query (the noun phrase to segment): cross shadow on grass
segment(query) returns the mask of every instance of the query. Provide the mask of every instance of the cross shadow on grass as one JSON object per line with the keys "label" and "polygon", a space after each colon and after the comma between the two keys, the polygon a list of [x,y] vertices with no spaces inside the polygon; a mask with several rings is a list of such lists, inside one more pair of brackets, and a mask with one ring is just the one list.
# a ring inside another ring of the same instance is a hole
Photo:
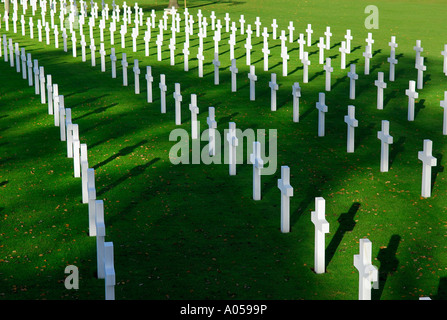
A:
{"label": "cross shadow on grass", "polygon": [[129,154],[133,151],[138,147],[146,143],[147,141],[148,140],[143,140],[138,143],[132,146],[129,146],[122,149],[117,153],[111,156],[105,160],[93,166],[93,167],[95,170],[102,166],[106,165],[107,164],[112,161],[121,156],[125,156]]}
{"label": "cross shadow on grass", "polygon": [[398,141],[392,144],[392,147],[390,152],[389,163],[390,168],[391,166],[395,160],[397,154],[404,151],[404,146],[406,139],[406,137],[402,136],[400,137],[399,137]]}
{"label": "cross shadow on grass", "polygon": [[378,254],[377,258],[380,262],[380,266],[378,272],[379,284],[379,288],[372,291],[371,296],[371,300],[380,300],[380,298],[384,289],[387,277],[397,270],[399,263],[398,259],[396,257],[397,249],[402,237],[395,234],[391,236],[388,244],[386,248],[381,248]]}
{"label": "cross shadow on grass", "polygon": [[336,251],[340,244],[344,236],[347,232],[353,231],[355,224],[356,224],[354,218],[360,207],[360,203],[356,202],[351,205],[349,210],[345,213],[341,214],[337,221],[340,223],[335,233],[325,251],[326,260],[325,264],[327,269],[327,267],[334,256]]}
{"label": "cross shadow on grass", "polygon": [[126,180],[131,177],[135,177],[143,173],[148,167],[152,165],[156,162],[160,160],[160,158],[155,158],[150,161],[142,165],[139,165],[133,168],[125,175],[119,178],[119,179],[112,183],[97,191],[97,197],[98,197],[103,194],[117,186]]}

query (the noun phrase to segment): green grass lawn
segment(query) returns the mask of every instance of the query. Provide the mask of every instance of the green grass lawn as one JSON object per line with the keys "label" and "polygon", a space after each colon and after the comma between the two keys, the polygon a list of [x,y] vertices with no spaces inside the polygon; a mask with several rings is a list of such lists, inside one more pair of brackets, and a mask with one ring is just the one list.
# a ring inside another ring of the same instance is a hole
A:
{"label": "green grass lawn", "polygon": [[[366,237],[373,242],[372,263],[379,268],[379,290],[372,290],[372,298],[386,300],[417,299],[421,295],[443,300],[447,297],[446,212],[447,181],[443,170],[447,148],[442,131],[443,110],[439,105],[447,88],[440,54],[447,40],[444,1],[376,1],[380,19],[379,30],[367,30],[364,26],[366,1],[329,0],[307,1],[188,1],[189,12],[195,14],[200,9],[208,21],[212,10],[222,21],[227,11],[236,22],[242,13],[253,29],[257,15],[265,27],[277,19],[280,31],[294,21],[296,39],[311,22],[314,32],[310,54],[309,83],[302,83],[302,65],[298,58],[298,43],[286,43],[290,57],[287,77],[283,77],[279,40],[270,40],[269,72],[263,72],[262,38],[252,37],[252,63],[257,67],[256,101],[249,101],[248,67],[245,63],[245,36],[237,35],[238,91],[231,92],[228,35],[223,27],[219,51],[221,64],[220,86],[213,85],[213,33],[210,26],[204,44],[204,78],[197,78],[197,25],[190,40],[190,72],[183,71],[183,30],[177,37],[176,66],[169,65],[169,31],[164,36],[163,61],[157,61],[155,42],[158,28],[152,31],[150,58],[144,55],[143,27],[139,36],[137,53],[132,52],[131,29],[129,25],[126,44],[129,67],[129,87],[122,86],[121,49],[119,22],[115,34],[115,47],[118,58],[116,79],[111,78],[109,57],[106,72],[101,73],[98,53],[95,67],[91,66],[89,48],[86,62],[81,62],[80,45],[77,58],[72,58],[70,35],[67,54],[63,50],[61,35],[58,49],[37,41],[37,27],[34,40],[13,31],[6,32],[3,21],[0,34],[6,34],[32,54],[52,77],[79,127],[81,143],[87,143],[89,166],[95,169],[97,199],[104,199],[107,241],[113,241],[116,277],[116,299],[229,299],[322,299],[327,300],[358,299],[358,273],[353,264],[353,255],[359,253],[359,239]],[[0,214],[0,299],[104,299],[104,281],[96,278],[96,238],[88,236],[88,208],[81,201],[81,178],[73,178],[73,160],[66,157],[66,143],[59,140],[59,129],[26,80],[0,57]],[[217,128],[222,135],[231,120],[241,129],[278,129],[276,174],[262,176],[262,201],[252,201],[252,165],[237,165],[237,176],[229,176],[227,164],[172,165],[168,152],[175,143],[169,140],[170,131],[177,128],[191,129],[189,106],[191,94],[197,94],[201,129],[207,129],[208,106],[216,107]],[[324,55],[333,57],[332,91],[326,93],[326,137],[317,137],[317,111],[315,107],[319,92],[323,92],[325,77],[318,62],[318,48],[315,43],[327,27],[332,30],[331,50]],[[330,233],[326,235],[327,273],[318,275],[313,272],[314,227],[310,219],[315,197],[325,197]],[[416,80],[413,46],[421,39],[427,70],[424,74],[424,88],[418,91],[415,122],[407,122],[407,90],[409,80]],[[289,165],[294,195],[291,199],[291,233],[280,233],[280,192],[277,186],[281,165]],[[422,165],[417,156],[425,139],[431,139],[438,164],[433,170],[432,197],[425,199],[420,196]],[[383,120],[389,120],[394,143],[390,147],[390,171],[380,173],[380,141],[376,138]],[[343,118],[351,104],[356,106],[355,153],[346,153],[346,125]],[[346,57],[347,69],[341,71],[339,47],[347,28],[353,32],[352,53]],[[64,288],[65,266],[75,264],[80,272],[79,290],[68,290]],[[302,89],[299,124],[292,122],[292,84],[298,81]],[[370,75],[363,75],[365,40],[369,31],[375,40]],[[388,82],[390,37],[396,35],[397,51],[396,81]],[[182,103],[182,125],[175,126],[173,90],[176,82],[181,83]],[[154,78],[154,103],[147,104],[144,75],[147,64],[151,66]],[[384,110],[376,110],[377,72],[385,72]],[[273,71],[278,77],[278,111],[270,112],[270,76]],[[158,86],[160,74],[166,74],[167,94],[167,114],[160,114],[160,93]],[[168,1],[138,1],[147,15],[155,8],[158,20]],[[349,63],[357,64],[356,100],[349,100]],[[141,95],[134,95],[133,59],[139,59]],[[110,55],[108,21],[105,36],[106,52]],[[96,44],[99,51],[99,28],[95,26]],[[84,26],[84,34],[88,37],[88,26]]]}

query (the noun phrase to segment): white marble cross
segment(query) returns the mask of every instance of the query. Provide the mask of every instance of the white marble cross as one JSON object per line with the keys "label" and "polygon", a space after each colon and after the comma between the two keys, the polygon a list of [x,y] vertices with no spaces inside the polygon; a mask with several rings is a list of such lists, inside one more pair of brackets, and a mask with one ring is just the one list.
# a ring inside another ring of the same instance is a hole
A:
{"label": "white marble cross", "polygon": [[386,88],[387,88],[387,84],[384,81],[384,73],[382,72],[378,72],[378,80],[375,80],[375,85],[377,88],[377,109],[382,110],[383,108],[383,89]]}
{"label": "white marble cross", "polygon": [[189,50],[189,46],[187,42],[184,42],[184,47],[182,53],[183,51],[184,57],[184,71],[189,71],[189,56],[190,52]]}
{"label": "white marble cross", "polygon": [[344,37],[346,40],[346,47],[348,51],[349,54],[351,51],[351,42],[353,39],[352,35],[351,34],[351,30],[349,29],[346,30],[346,35]]}
{"label": "white marble cross", "polygon": [[[268,71],[268,59],[270,52],[270,51],[268,47],[268,43],[265,39],[264,44],[263,49],[261,50],[264,55],[264,71]],[[266,28],[264,28],[264,32],[266,33]]]}
{"label": "white marble cross", "polygon": [[254,65],[250,65],[250,72],[248,75],[248,76],[250,83],[250,100],[253,101],[255,100],[255,84],[257,80],[257,77],[255,73],[255,67]]}
{"label": "white marble cross", "polygon": [[167,87],[165,83],[165,76],[164,74],[160,74],[160,83],[159,83],[161,102],[161,113],[166,113],[166,95]]}
{"label": "white marble cross", "polygon": [[353,153],[354,151],[354,133],[355,127],[358,127],[358,121],[355,117],[355,108],[353,105],[349,105],[348,108],[348,115],[344,116],[344,122],[347,123],[347,152],[349,153]]}
{"label": "white marble cross", "polygon": [[113,246],[113,242],[104,242],[104,255],[105,283],[105,300],[115,300],[115,289],[116,279],[114,265]]}
{"label": "white marble cross", "polygon": [[261,24],[259,16],[258,18],[257,16],[255,20],[256,30],[256,37],[260,37],[260,28]]}
{"label": "white marble cross", "polygon": [[39,68],[40,87],[41,104],[45,104],[46,102],[46,98],[45,81],[45,77],[44,68],[45,67],[41,66]]}
{"label": "white marble cross", "polygon": [[269,86],[271,89],[271,111],[276,111],[276,100],[277,102],[276,95],[276,91],[277,91],[279,87],[276,81],[276,75],[277,74],[273,73],[271,75],[271,81],[269,82]]}
{"label": "white marble cross", "polygon": [[275,18],[274,20],[273,18],[273,21],[271,25],[272,29],[272,38],[276,40],[277,38],[277,31],[278,25]]}
{"label": "white marble cross", "polygon": [[440,101],[440,106],[444,109],[443,116],[443,135],[447,135],[447,91],[444,91],[444,100]]}
{"label": "white marble cross", "polygon": [[374,42],[374,40],[372,38],[372,33],[368,33],[368,37],[365,40],[370,47],[371,49],[371,53],[373,48],[372,45]]}
{"label": "white marble cross", "polygon": [[325,199],[321,197],[315,197],[315,211],[311,211],[311,220],[315,227],[314,250],[314,269],[315,273],[320,274],[325,273],[325,234],[329,232],[329,224],[325,217]]}
{"label": "white marble cross", "polygon": [[[27,71],[26,67],[27,57],[25,52],[25,48],[21,48],[21,54],[20,56],[22,64],[22,77],[23,79],[27,79]],[[5,55],[6,56],[7,56],[6,52]]]}
{"label": "white marble cross", "polygon": [[115,48],[112,47],[111,50],[110,58],[111,60],[111,66],[112,78],[116,78],[116,64],[117,58],[115,54]]}
{"label": "white marble cross", "polygon": [[230,46],[230,60],[233,60],[234,58],[234,48],[236,44],[235,35],[233,32],[232,34],[230,34],[229,40],[228,42]]}
{"label": "white marble cross", "polygon": [[430,139],[425,139],[423,143],[423,151],[418,151],[418,159],[422,161],[423,163],[422,178],[421,197],[427,198],[431,196],[431,185],[432,171],[432,167],[437,165],[437,159],[432,156],[432,147],[433,143]]}
{"label": "white marble cross", "polygon": [[303,55],[302,64],[303,62],[303,83],[308,83],[308,72],[309,66],[311,63],[311,62],[308,57],[308,52],[304,52]]}
{"label": "white marble cross", "polygon": [[323,64],[324,62],[324,52],[326,47],[324,42],[324,38],[320,36],[318,45],[319,51],[319,64]]}
{"label": "white marble cross", "polygon": [[48,106],[48,113],[49,115],[53,115],[53,88],[52,79],[52,75],[48,74],[46,83],[47,87]]}
{"label": "white marble cross", "polygon": [[423,72],[426,71],[426,67],[424,64],[424,57],[420,56],[416,63],[415,67],[418,71],[417,72],[417,89],[423,89]]}
{"label": "white marble cross", "polygon": [[216,153],[216,148],[215,131],[217,127],[217,123],[215,120],[215,108],[213,107],[208,107],[209,115],[207,118],[207,123],[209,127],[208,133],[209,139],[209,155],[213,157]]}
{"label": "white marble cross", "polygon": [[104,220],[104,205],[103,200],[95,200],[95,219],[96,237],[97,259],[97,279],[105,279],[105,271],[104,264],[105,266],[104,253],[104,241],[106,234],[106,230]]}
{"label": "white marble cross", "polygon": [[293,25],[293,21],[289,21],[289,26],[287,28],[289,31],[289,43],[293,43],[294,41],[293,33],[295,29],[295,27]]}
{"label": "white marble cross", "polygon": [[373,288],[378,289],[378,268],[371,264],[372,254],[372,244],[370,240],[365,238],[359,239],[360,251],[359,255],[354,255],[354,264],[355,268],[359,271],[359,283],[358,300],[371,300],[371,283],[373,283]]}
{"label": "white marble cross", "polygon": [[344,41],[341,42],[341,48],[340,46],[339,51],[341,54],[341,69],[345,69],[346,67],[346,54],[349,53],[346,47],[346,42]]}
{"label": "white marble cross", "polygon": [[231,61],[231,65],[229,69],[231,73],[231,90],[232,92],[236,92],[237,90],[237,83],[236,74],[238,73],[238,69],[236,66],[236,59],[232,59]]}
{"label": "white marble cross", "polygon": [[214,58],[212,62],[214,66],[214,83],[215,85],[219,85],[219,70],[220,64],[221,64],[219,60],[219,56],[218,52],[215,52],[214,54]]}
{"label": "white marble cross", "polygon": [[299,122],[299,99],[301,96],[301,89],[298,82],[295,82],[292,87],[293,111],[293,122]]}
{"label": "white marble cross", "polygon": [[147,66],[146,69],[146,73],[145,77],[147,84],[147,101],[148,103],[152,103],[153,102],[152,97],[152,88],[153,78],[151,68],[151,66]]}
{"label": "white marble cross", "polygon": [[91,43],[90,45],[91,55],[91,66],[96,66],[96,60],[95,51],[96,53],[95,39],[93,38],[90,39]]}
{"label": "white marble cross", "polygon": [[358,78],[358,74],[356,74],[356,66],[355,64],[351,64],[350,67],[350,72],[348,72],[348,76],[350,79],[350,87],[349,96],[351,100],[354,100],[355,98],[355,82]]}
{"label": "white marble cross", "polygon": [[253,165],[253,200],[261,200],[261,170],[263,167],[264,162],[261,157],[261,143],[257,141],[253,141],[253,152],[250,156],[250,161]]}
{"label": "white marble cross", "polygon": [[251,48],[252,50],[251,37],[252,32],[251,29],[251,25],[247,25],[247,33],[246,42],[244,46],[246,50],[246,65],[251,65]]}
{"label": "white marble cross", "polygon": [[37,96],[40,92],[39,75],[40,70],[39,69],[38,61],[39,60],[35,59],[33,61],[33,67],[34,79],[35,93]]}
{"label": "white marble cross", "polygon": [[53,84],[53,98],[52,96],[53,102],[54,121],[54,125],[58,127],[59,125],[59,99],[58,84]]}
{"label": "white marble cross", "polygon": [[72,138],[73,158],[73,163],[74,177],[80,177],[80,147],[79,132],[79,128],[78,124],[72,124],[71,126],[72,134]]}
{"label": "white marble cross", "polygon": [[283,66],[282,71],[282,76],[285,77],[287,76],[288,72],[288,61],[290,57],[287,52],[287,47],[284,46],[282,50],[281,51],[282,65]]}
{"label": "white marble cross", "polygon": [[82,33],[81,38],[80,44],[81,46],[81,53],[82,61],[85,62],[86,60],[86,44],[85,37]]}
{"label": "white marble cross", "polygon": [[413,47],[414,51],[415,49],[416,54],[415,58],[415,62],[417,65],[420,55],[421,57],[421,52],[423,52],[423,48],[421,46],[421,40],[416,40],[416,46]]}
{"label": "white marble cross", "polygon": [[238,145],[238,139],[236,135],[236,126],[235,122],[230,122],[229,125],[229,131],[227,134],[226,138],[229,145],[229,157],[228,161],[229,165],[229,175],[236,175],[236,148]]}
{"label": "white marble cross", "polygon": [[197,114],[199,113],[199,109],[197,105],[197,95],[195,94],[191,94],[191,102],[189,106],[189,109],[191,113],[191,138],[194,139],[198,139],[199,137],[199,124],[197,120]]}
{"label": "white marble cross", "polygon": [[177,125],[181,125],[181,108],[182,96],[180,90],[180,83],[175,83],[175,90],[173,94],[173,97],[175,101],[175,124]]}
{"label": "white marble cross", "polygon": [[139,63],[138,59],[134,59],[134,65],[133,70],[134,74],[135,92],[135,94],[140,94],[140,83],[139,78],[140,72]]}
{"label": "white marble cross", "polygon": [[311,40],[313,31],[310,23],[309,25],[308,23],[307,28],[306,30],[305,30],[307,34],[307,46],[310,47],[312,45]]}
{"label": "white marble cross", "polygon": [[365,58],[365,62],[364,73],[365,75],[369,75],[370,71],[370,60],[372,57],[371,49],[369,45],[366,45],[365,47],[365,51],[363,54],[363,55]]}
{"label": "white marble cross", "polygon": [[331,27],[327,26],[325,31],[324,34],[326,37],[326,50],[329,50],[330,48],[330,41],[332,34],[330,30],[330,28]]}
{"label": "white marble cross", "polygon": [[395,56],[395,48],[398,46],[396,42],[395,41],[395,36],[392,36],[391,38],[391,42],[389,42],[389,46],[391,47],[390,57],[386,59],[390,64],[390,70],[389,79],[390,81],[394,81],[395,79],[395,66],[398,62],[398,61]]}
{"label": "white marble cross", "polygon": [[418,93],[415,90],[415,86],[416,84],[414,80],[410,80],[409,83],[409,89],[406,89],[405,93],[408,97],[408,121],[414,121],[415,101],[418,97]]}
{"label": "white marble cross", "polygon": [[106,52],[104,47],[104,43],[100,43],[100,51],[101,67],[101,72],[105,72],[106,70],[106,65],[105,60]]}
{"label": "white marble cross", "polygon": [[443,57],[443,71],[446,76],[447,74],[447,44],[444,45],[444,49],[441,53],[441,54]]}
{"label": "white marble cross", "polygon": [[170,65],[173,66],[175,65],[175,50],[176,48],[174,38],[172,38],[171,37],[169,46],[170,52]]}
{"label": "white marble cross", "polygon": [[203,77],[203,63],[204,59],[203,50],[200,46],[198,49],[197,59],[198,61],[198,77],[201,78]]}
{"label": "white marble cross", "polygon": [[326,58],[326,63],[323,68],[326,72],[325,85],[325,90],[327,91],[331,91],[331,74],[333,71],[333,67],[331,67],[331,58],[327,57],[329,58]]}
{"label": "white marble cross", "polygon": [[87,204],[88,202],[88,164],[87,145],[82,143],[80,147],[81,151],[81,174],[82,194],[82,203]]}
{"label": "white marble cross", "polygon": [[245,22],[244,15],[240,15],[240,20],[239,18],[240,26],[240,34],[243,35],[245,30],[244,27]]}
{"label": "white marble cross", "polygon": [[121,63],[123,72],[123,86],[128,86],[128,82],[127,71],[128,64],[126,56],[126,53],[123,52],[122,55],[122,59]]}
{"label": "white marble cross", "polygon": [[72,38],[71,36],[72,44],[72,53],[73,57],[76,57],[77,56],[77,52],[76,37],[76,33],[74,32],[72,32]]}
{"label": "white marble cross", "polygon": [[293,188],[290,184],[290,168],[287,166],[281,166],[281,177],[278,181],[277,185],[281,192],[281,232],[286,233],[290,232],[290,199],[293,195]]}
{"label": "white marble cross", "polygon": [[316,104],[316,107],[318,111],[318,136],[322,138],[325,134],[325,114],[328,110],[328,108],[326,104],[325,103],[325,93],[321,92],[319,94],[319,100]]}
{"label": "white marble cross", "polygon": [[380,167],[380,171],[383,172],[388,172],[389,164],[389,144],[393,144],[393,138],[389,133],[389,121],[385,120],[382,120],[382,130],[378,132],[378,139],[381,140],[381,148]]}
{"label": "white marble cross", "polygon": [[304,48],[304,44],[305,46],[306,42],[304,39],[304,34],[302,33],[301,32],[297,41],[299,45],[299,59],[302,60],[303,58]]}

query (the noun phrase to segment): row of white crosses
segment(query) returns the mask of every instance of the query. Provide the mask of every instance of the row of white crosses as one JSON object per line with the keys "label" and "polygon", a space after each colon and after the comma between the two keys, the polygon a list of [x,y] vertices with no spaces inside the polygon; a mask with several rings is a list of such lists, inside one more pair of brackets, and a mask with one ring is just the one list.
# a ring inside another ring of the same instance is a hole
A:
{"label": "row of white crosses", "polygon": [[[353,130],[357,123],[353,116],[353,106],[348,107],[349,113],[345,120],[348,125],[348,152],[353,152]],[[418,86],[422,87],[421,74],[424,70],[423,59],[419,53],[424,50],[420,46],[419,39],[415,48],[416,53],[416,67],[418,70]],[[406,91],[409,98],[409,119],[411,122],[414,118],[414,98],[417,98],[417,94],[414,89],[414,82],[410,81],[410,89]],[[395,57],[395,49],[397,45],[393,36],[391,40],[389,44],[391,48],[391,55],[388,60],[390,63],[390,80],[394,81],[394,64],[398,63]],[[379,73],[379,80],[375,82],[378,87],[378,109],[383,108],[383,88],[387,86],[383,81],[383,74]],[[299,104],[299,92],[295,83],[292,89],[294,100],[293,117],[294,121],[298,122],[299,116],[298,108]],[[351,65],[351,70],[348,74],[350,81],[350,98],[355,100],[355,80],[359,77],[355,72],[355,65]],[[271,106],[272,111],[276,111],[276,92],[278,89],[276,82],[276,75],[272,73],[272,80],[269,84],[272,93]],[[162,97],[161,102],[162,114],[166,109],[166,101],[162,98],[165,96],[166,86],[164,82],[164,75],[161,76],[160,86]],[[326,71],[326,90],[330,89],[330,72],[332,72],[332,67],[330,67],[330,58],[327,58],[324,68]],[[250,81],[250,99],[254,101],[254,83],[256,79],[254,72],[254,67],[251,66],[251,71],[249,75]],[[325,110],[319,110],[319,136],[324,136],[324,112],[327,112],[327,105]],[[233,58],[230,69],[232,76],[232,91],[236,91],[236,77],[237,69]],[[138,60],[134,60],[135,86],[135,93],[139,93],[139,76]],[[330,36],[332,35],[328,26],[325,33],[326,39],[326,43],[323,47],[323,37],[320,38],[320,48],[330,49]],[[123,85],[127,86],[127,62],[124,52],[122,64],[123,68]],[[346,52],[350,53],[350,41],[352,38],[348,29],[345,37],[347,42],[343,42],[342,47],[346,49]],[[374,41],[370,32],[366,40],[367,44],[367,53],[371,53],[372,44]],[[173,26],[173,38],[170,40],[175,39],[175,31],[179,30],[178,23],[178,19],[175,20],[175,12],[172,16]],[[147,72],[146,77],[148,80],[148,102],[151,101],[151,93],[150,86],[151,75]],[[94,39],[91,38],[92,61],[92,65],[95,66],[94,57]],[[285,32],[281,32],[281,42],[282,52],[285,47]],[[307,34],[308,32],[308,45],[310,45],[310,37],[313,32],[308,24]],[[104,54],[102,54],[101,63],[101,69],[105,72],[104,59]],[[245,33],[243,27],[244,19],[241,15],[241,34]],[[206,26],[206,20],[202,21],[199,16],[199,25]],[[275,20],[272,26],[274,29],[273,38],[276,38]],[[203,40],[203,30],[199,31],[199,38]],[[266,35],[268,35],[264,27],[264,43],[266,43]],[[250,26],[247,30],[247,34],[251,37]],[[218,83],[218,73],[215,77],[215,83]],[[234,22],[232,28],[233,34],[235,34]],[[317,103],[317,108],[325,104]],[[216,30],[220,30],[218,22]],[[289,28],[289,32],[293,32],[293,28]],[[174,93],[174,97],[179,96],[178,93]],[[134,25],[138,26],[137,18]],[[165,14],[164,26],[167,20]],[[178,26],[174,28],[176,20]],[[113,68],[113,58],[111,55],[112,61],[112,70]],[[188,29],[189,24],[186,24],[186,29]],[[90,27],[95,23],[89,23]],[[290,36],[289,41],[294,37]],[[176,122],[179,122],[177,115]],[[365,55],[365,59],[370,55]],[[215,28],[214,22],[212,27]],[[105,53],[102,48],[101,52]],[[201,54],[199,47],[199,55]],[[199,10],[199,15],[202,13]],[[258,22],[257,27],[260,27]],[[148,71],[151,69],[148,66]],[[93,17],[90,18],[91,22]],[[129,7],[127,12],[129,13]],[[219,38],[220,36],[215,37]],[[177,98],[176,99],[178,105]]]}
{"label": "row of white crosses", "polygon": [[[259,153],[260,148],[259,141],[253,148],[254,152],[251,157],[251,160],[253,164],[254,171],[253,176],[254,176],[253,191],[253,199],[260,199],[260,181],[259,176],[260,178],[259,172],[262,167],[262,160]],[[287,200],[283,200],[281,207],[285,209],[281,209],[282,213],[282,221],[281,225],[282,225],[281,229],[285,231],[289,228],[288,220],[287,215],[283,213],[290,210],[288,208]],[[284,187],[284,183],[281,178],[281,185],[279,181],[277,186],[279,186],[283,194],[287,198],[293,195],[293,188],[291,189],[290,185],[286,183],[286,187]],[[176,93],[174,93],[174,97],[179,97],[181,102],[181,95],[178,94],[179,89],[177,89],[177,83],[176,85]],[[233,141],[232,145],[237,147],[237,139],[234,143],[234,135],[231,140]],[[317,264],[318,266],[317,260],[322,260],[317,258],[315,263],[317,271]],[[353,118],[353,114],[348,116],[350,120]],[[134,69],[139,67],[136,60],[136,66]],[[283,192],[282,188],[288,191]],[[230,166],[230,175],[232,170]],[[316,249],[316,257],[318,256]],[[235,153],[231,156],[234,157]],[[125,55],[123,59],[125,61]],[[210,117],[211,115],[211,109],[210,111]],[[177,103],[178,98],[175,102]],[[232,162],[235,164],[235,161]],[[321,253],[321,250],[318,251]],[[349,138],[349,132],[348,135]],[[422,156],[419,157],[422,158]]]}
{"label": "row of white crosses", "polygon": [[[21,47],[21,55],[19,55],[19,50],[18,43],[15,43],[15,49],[16,59],[13,58],[13,52],[12,39],[9,37],[9,59],[7,49],[0,53],[4,55],[4,62],[10,61],[10,66],[14,68],[14,59],[17,73],[22,73],[22,79],[28,79],[28,85],[36,87],[34,91],[36,95],[40,95],[41,104],[47,104],[48,108],[48,114],[53,116],[55,126],[60,128],[59,133],[61,141],[66,141],[67,145],[67,158],[73,158],[73,176],[76,178],[82,178],[82,202],[88,204],[89,226],[89,236],[96,236],[97,242],[97,266],[98,278],[105,279],[105,299],[114,301],[115,272],[114,271],[113,242],[105,242],[104,205],[102,200],[96,200],[95,179],[95,174],[94,169],[88,167],[87,150],[87,145],[80,143],[78,124],[73,123],[71,109],[65,107],[64,96],[60,95],[58,84],[54,83],[51,74],[45,75],[44,66],[39,66],[37,58],[32,62],[30,53],[25,54],[25,49]],[[3,44],[7,43],[6,35],[3,35]]]}
{"label": "row of white crosses", "polygon": [[[64,107],[63,96],[59,95],[57,84],[52,84],[51,75],[47,75],[48,108],[49,114],[54,114],[58,120],[56,109],[62,115],[58,124],[62,127],[66,127],[67,131],[61,130],[61,141],[67,141],[67,156],[74,158],[74,177],[80,177],[79,165],[82,171],[82,203],[88,203],[89,211],[89,236],[96,236],[97,242],[97,262],[98,278],[105,278],[105,294],[107,300],[114,299],[115,272],[113,259],[113,242],[105,242],[104,206],[103,200],[96,200],[95,177],[94,169],[88,167],[87,150],[87,144],[80,144],[79,137],[79,129],[77,124],[72,123],[70,109]],[[359,299],[364,300],[370,299],[371,282],[373,282],[373,288],[377,288],[378,281],[377,268],[371,264],[371,242],[367,239],[360,239],[360,254],[354,256],[354,265],[359,271]],[[316,273],[325,273],[325,234],[329,232],[329,224],[325,218],[325,200],[320,197],[315,199],[315,210],[311,215],[311,219],[315,226],[315,240],[314,269]],[[290,184],[290,168],[286,166],[281,166],[281,177],[278,181],[278,187],[281,192],[281,232],[286,233],[290,231],[290,199],[293,195],[293,188]],[[253,200],[260,200],[261,196],[260,187],[260,172],[263,166],[263,161],[261,157],[261,146],[260,142],[254,142],[250,160],[253,165]],[[235,132],[235,123],[231,122],[227,139],[230,144],[230,175],[234,175],[236,159],[235,147],[239,144]],[[210,107],[207,121],[210,128],[215,129],[217,125],[214,116],[214,108]],[[210,132],[210,155],[215,153],[213,141],[214,134]],[[40,87],[43,88],[44,84],[43,67],[40,67]],[[192,96],[192,102],[190,106],[191,111],[197,107],[196,100]],[[45,89],[41,89],[41,102],[45,104]],[[180,88],[176,85],[176,95]],[[192,137],[197,139],[197,133]]]}

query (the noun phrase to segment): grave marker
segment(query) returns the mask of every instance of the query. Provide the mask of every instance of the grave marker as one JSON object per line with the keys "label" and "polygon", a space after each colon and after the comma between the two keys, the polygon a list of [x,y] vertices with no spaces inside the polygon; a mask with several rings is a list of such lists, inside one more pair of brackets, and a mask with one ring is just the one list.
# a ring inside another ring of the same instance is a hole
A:
{"label": "grave marker", "polygon": [[161,113],[166,113],[166,95],[167,87],[165,83],[165,76],[164,74],[160,74],[160,83],[159,83],[161,103]]}
{"label": "grave marker", "polygon": [[292,87],[293,107],[293,122],[299,122],[299,99],[301,96],[301,89],[298,82],[295,82]]}
{"label": "grave marker", "polygon": [[278,187],[281,192],[281,232],[286,233],[290,232],[290,199],[293,195],[293,188],[290,184],[290,168],[287,166],[281,166],[281,179],[278,179]]}
{"label": "grave marker", "polygon": [[408,97],[408,121],[414,121],[414,117],[415,99],[419,98],[418,97],[418,93],[415,90],[415,85],[416,85],[415,81],[411,80],[409,82],[409,89],[406,89],[405,93]]}
{"label": "grave marker", "polygon": [[271,89],[271,111],[276,111],[276,100],[277,102],[276,95],[276,91],[277,91],[279,87],[276,81],[276,75],[277,74],[273,73],[271,75],[271,81],[269,82],[269,86]]}
{"label": "grave marker", "polygon": [[317,197],[315,200],[315,211],[311,211],[311,220],[315,227],[314,250],[314,269],[315,273],[320,274],[325,273],[325,234],[329,232],[329,224],[325,217],[325,199],[321,197]]}
{"label": "grave marker", "polygon": [[325,95],[322,91],[319,94],[319,100],[316,104],[316,107],[318,111],[318,136],[322,138],[325,134],[325,113],[328,112],[328,108],[326,104],[325,103]]}
{"label": "grave marker", "polygon": [[207,123],[209,127],[208,136],[209,134],[209,155],[213,157],[216,153],[216,145],[215,134],[215,130],[217,127],[217,123],[215,120],[215,109],[214,107],[210,107],[208,108],[209,112],[209,116],[207,118]]}
{"label": "grave marker", "polygon": [[348,76],[350,79],[350,89],[349,96],[351,100],[354,100],[355,98],[355,80],[359,79],[358,78],[358,74],[356,74],[356,66],[355,64],[351,64],[350,67],[350,72],[348,72]]}
{"label": "grave marker", "polygon": [[378,80],[375,80],[375,85],[377,88],[377,109],[382,110],[383,108],[383,89],[386,88],[387,88],[387,84],[384,81],[384,73],[382,72],[378,72]]}
{"label": "grave marker", "polygon": [[134,73],[135,91],[135,94],[140,94],[140,83],[139,79],[140,71],[138,59],[134,59],[134,65],[133,69]]}
{"label": "grave marker", "polygon": [[326,72],[325,85],[325,90],[327,91],[331,91],[331,74],[333,71],[333,67],[331,67],[331,58],[326,58],[326,63],[324,67],[323,67]]}
{"label": "grave marker", "polygon": [[145,77],[147,82],[147,101],[148,103],[152,103],[152,86],[153,78],[151,70],[151,66],[147,66],[146,69],[146,73]]}
{"label": "grave marker", "polygon": [[423,89],[423,71],[426,71],[426,67],[424,64],[424,57],[420,56],[416,63],[415,67],[418,71],[417,72],[417,89]]}
{"label": "grave marker", "polygon": [[182,96],[180,92],[180,83],[175,83],[175,90],[173,94],[173,95],[175,102],[175,124],[177,125],[181,125],[181,106]]}
{"label": "grave marker", "polygon": [[347,152],[349,153],[353,153],[354,151],[354,133],[355,127],[358,127],[358,121],[355,117],[355,106],[349,104],[348,109],[348,113],[349,114],[344,117],[344,122],[347,123],[347,127],[348,131],[347,136]]}
{"label": "grave marker", "polygon": [[189,109],[191,113],[191,138],[194,139],[198,139],[199,137],[199,128],[197,118],[197,114],[199,113],[199,109],[197,105],[197,95],[195,94],[191,94],[191,102],[189,106]]}
{"label": "grave marker", "polygon": [[261,170],[263,167],[264,162],[263,161],[261,157],[261,143],[257,141],[253,141],[253,152],[250,156],[250,161],[253,165],[253,200],[261,200]]}
{"label": "grave marker", "polygon": [[378,139],[381,140],[381,150],[380,171],[383,172],[388,172],[389,162],[389,144],[393,144],[393,138],[389,133],[389,121],[385,120],[382,120],[382,130],[378,132]]}
{"label": "grave marker", "polygon": [[354,255],[354,264],[355,268],[359,271],[359,287],[358,300],[371,300],[371,281],[373,284],[373,288],[378,289],[378,268],[371,264],[372,254],[372,242],[368,239],[364,238],[359,240],[360,249],[360,253],[358,255]]}
{"label": "grave marker", "polygon": [[236,175],[236,152],[238,144],[238,139],[236,135],[236,126],[235,122],[230,122],[229,125],[229,130],[226,137],[227,141],[229,145],[229,175]]}
{"label": "grave marker", "polygon": [[232,92],[236,92],[237,90],[237,83],[236,74],[238,73],[238,69],[236,66],[236,60],[234,59],[231,60],[231,65],[229,69],[231,73],[231,90]]}
{"label": "grave marker", "polygon": [[427,198],[431,196],[431,187],[432,171],[432,167],[437,165],[437,159],[432,156],[432,148],[433,142],[428,139],[424,139],[423,146],[423,151],[418,151],[418,159],[422,161],[423,163],[422,178],[421,197]]}
{"label": "grave marker", "polygon": [[252,65],[250,67],[250,72],[248,75],[248,76],[250,83],[250,100],[253,101],[255,100],[255,82],[257,81],[257,77],[255,73],[255,67],[256,66]]}
{"label": "grave marker", "polygon": [[122,55],[122,59],[121,63],[123,72],[123,86],[128,86],[127,68],[128,66],[127,58],[126,53],[123,52]]}

